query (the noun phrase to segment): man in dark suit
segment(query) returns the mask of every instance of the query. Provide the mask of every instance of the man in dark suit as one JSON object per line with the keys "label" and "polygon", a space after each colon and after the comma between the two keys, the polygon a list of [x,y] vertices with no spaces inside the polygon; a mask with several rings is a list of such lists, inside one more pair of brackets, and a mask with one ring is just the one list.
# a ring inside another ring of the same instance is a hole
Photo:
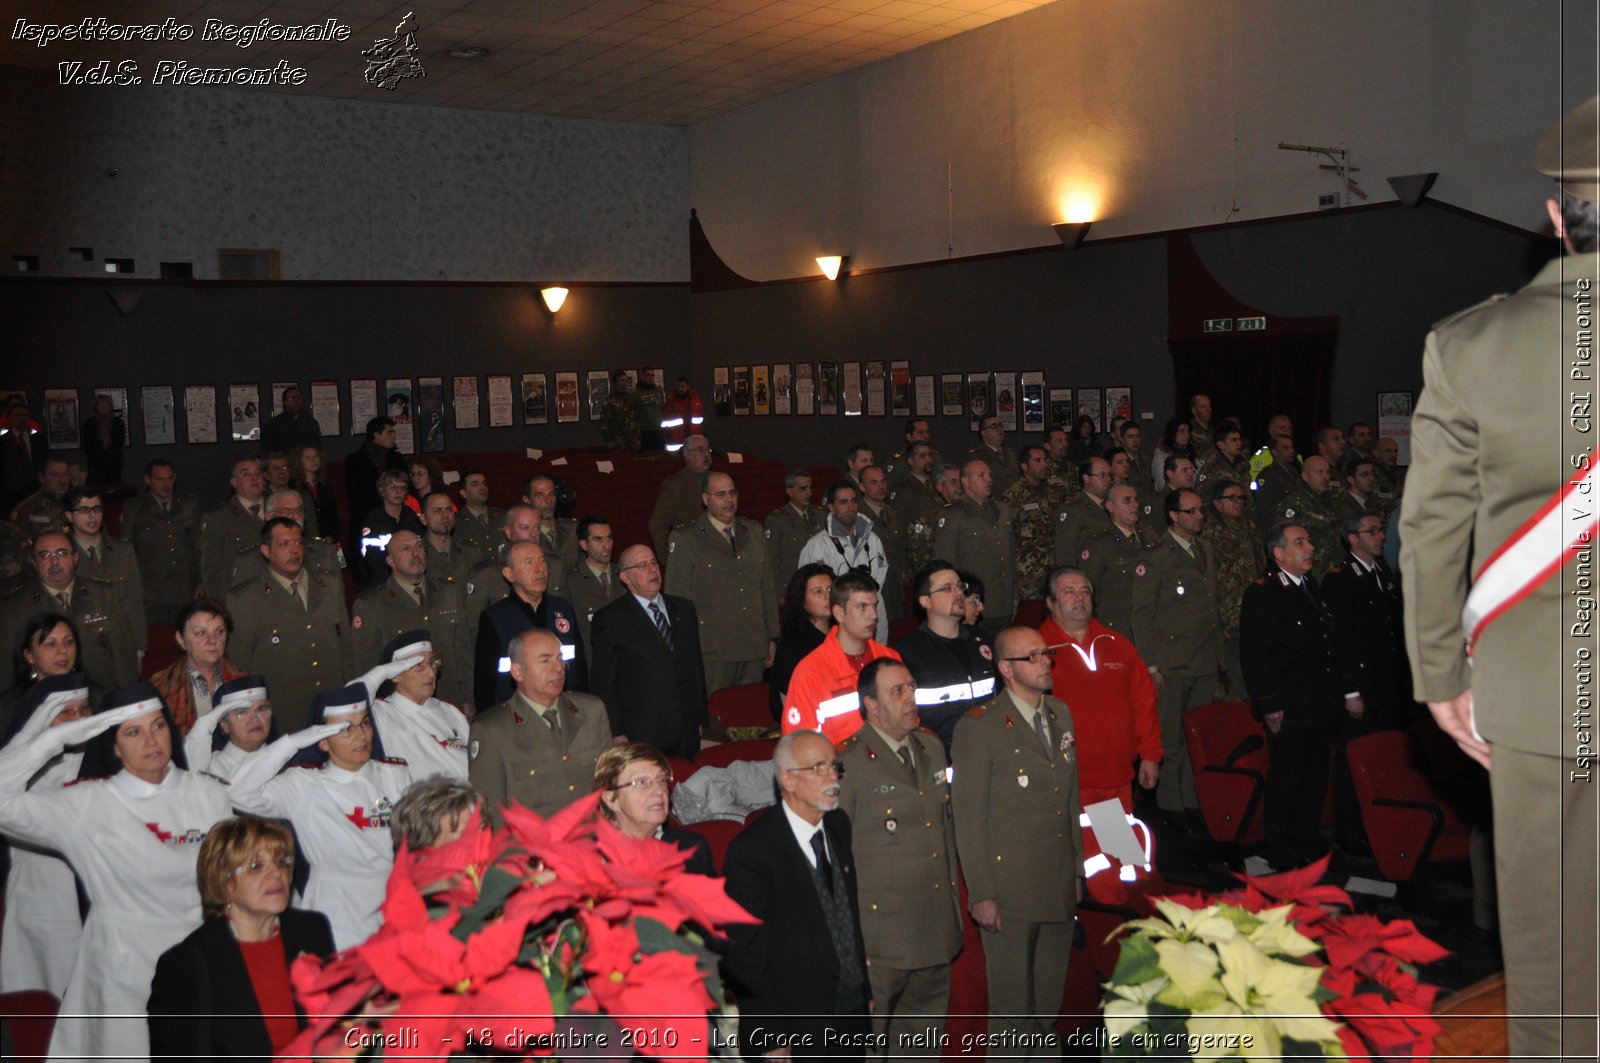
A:
{"label": "man in dark suit", "polygon": [[1270,530],[1266,543],[1274,565],[1246,590],[1241,609],[1242,667],[1253,711],[1268,730],[1269,767],[1264,808],[1268,858],[1275,869],[1304,866],[1327,851],[1317,829],[1327,790],[1333,736],[1339,714],[1362,715],[1362,700],[1349,679],[1339,676],[1333,623],[1312,573],[1316,548],[1304,526],[1279,523]]}
{"label": "man in dark suit", "polygon": [[13,403],[7,414],[7,421],[4,431],[0,433],[0,509],[7,513],[37,486],[40,472],[48,452],[43,435],[34,431],[31,424],[31,411],[25,402]]}
{"label": "man in dark suit", "polygon": [[870,994],[861,929],[849,816],[838,809],[841,769],[830,741],[816,731],[794,731],[780,739],[772,761],[782,800],[777,807],[748,825],[730,844],[725,867],[727,894],[762,923],[732,927],[726,967],[740,1000],[740,1046],[743,1056],[862,1057]]}
{"label": "man in dark suit", "polygon": [[698,752],[701,728],[708,722],[706,681],[700,646],[698,614],[691,600],[661,593],[662,572],[650,545],[637,544],[624,551],[619,560],[619,578],[629,592],[594,614],[591,632],[594,657],[592,689],[605,703],[613,734],[648,743],[668,754],[692,758]]}

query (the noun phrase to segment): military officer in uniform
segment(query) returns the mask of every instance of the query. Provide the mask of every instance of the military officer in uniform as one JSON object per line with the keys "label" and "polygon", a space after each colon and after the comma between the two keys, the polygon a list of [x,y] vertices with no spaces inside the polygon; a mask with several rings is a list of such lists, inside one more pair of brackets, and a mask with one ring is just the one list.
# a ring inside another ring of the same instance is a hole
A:
{"label": "military officer in uniform", "polygon": [[575,613],[568,600],[548,593],[548,561],[543,547],[534,540],[521,540],[508,543],[500,576],[511,591],[481,613],[476,633],[473,663],[474,705],[495,705],[510,698],[514,686],[507,649],[513,636],[529,628],[547,629],[561,641],[568,670],[565,686],[570,690],[588,685],[587,653],[578,636]]}
{"label": "military officer in uniform", "polygon": [[883,595],[887,619],[892,622],[899,620],[905,615],[906,582],[908,574],[906,551],[906,529],[898,512],[888,505],[888,486],[885,469],[871,464],[861,470],[861,489],[859,500],[861,510],[873,523],[873,529],[880,539],[888,565],[884,578]]}
{"label": "military officer in uniform", "polygon": [[992,484],[988,463],[974,457],[966,462],[961,475],[963,500],[945,510],[938,521],[934,544],[935,555],[980,578],[987,590],[983,624],[986,631],[995,631],[1010,624],[1018,606],[1014,516],[1009,506],[991,498]]}
{"label": "military officer in uniform", "polygon": [[[302,539],[304,565],[307,570],[342,584],[341,574],[342,566],[337,546],[330,540],[315,538],[306,533]],[[266,520],[280,517],[294,521],[305,531],[305,496],[297,490],[290,488],[273,491],[265,497],[263,513]],[[239,554],[232,565],[229,587],[236,587],[242,582],[253,580],[264,575],[269,564],[257,550]]]}
{"label": "military officer in uniform", "polygon": [[1077,465],[1071,458],[1071,442],[1067,429],[1063,426],[1054,426],[1047,431],[1044,447],[1048,458],[1047,484],[1056,492],[1058,511],[1073,500],[1082,491]]}
{"label": "military officer in uniform", "polygon": [[906,666],[888,657],[869,663],[859,677],[858,692],[866,725],[844,743],[838,758],[846,770],[841,780],[840,808],[850,816],[857,867],[859,906],[874,1008],[872,1029],[886,1039],[888,1057],[940,1054],[935,1045],[916,1052],[910,1042],[927,1028],[928,1017],[946,1013],[951,981],[951,963],[962,947],[963,922],[956,879],[956,847],[945,749],[935,735],[920,728],[914,681]]}
{"label": "military officer in uniform", "polygon": [[469,782],[484,798],[485,807],[496,815],[513,800],[548,818],[591,790],[594,766],[613,738],[604,705],[596,696],[564,690],[566,671],[562,643],[548,631],[530,628],[512,637],[507,648],[514,691],[508,699],[474,719],[469,736]]}
{"label": "military officer in uniform", "polygon": [[1387,514],[1375,495],[1376,479],[1373,462],[1370,458],[1352,457],[1346,461],[1342,470],[1343,488],[1335,491],[1334,511],[1339,527],[1352,518],[1367,514],[1377,516],[1383,524],[1387,522]]}
{"label": "military officer in uniform", "polygon": [[[541,521],[538,511],[530,505],[518,503],[503,513],[501,529],[502,540],[490,553],[488,557],[469,572],[465,589],[465,603],[470,622],[473,626],[474,638],[483,611],[504,597],[507,587],[503,574],[508,547],[517,542],[538,541]],[[551,556],[541,543],[547,566],[552,562]],[[495,704],[502,699],[497,699],[481,704]]]}
{"label": "military officer in uniform", "polygon": [[1038,631],[1008,627],[995,642],[1003,691],[985,706],[973,709],[957,726],[952,761],[956,766],[952,797],[960,864],[967,888],[969,913],[983,932],[991,1035],[1023,1036],[1021,1045],[1006,1055],[1056,1058],[1061,1046],[1030,1047],[1027,1038],[1051,1038],[1064,994],[1076,909],[1083,890],[1082,834],[1073,718],[1065,704],[1050,697],[1053,655]]}
{"label": "military officer in uniform", "polygon": [[924,440],[910,444],[903,459],[894,471],[885,469],[889,476],[889,502],[903,513],[914,497],[921,497],[931,502],[943,503],[938,497],[933,480],[933,473],[936,463],[936,456],[930,444]]}
{"label": "military officer in uniform", "polygon": [[[95,686],[108,690],[137,680],[145,631],[141,603],[128,599],[119,586],[105,580],[77,573],[79,559],[67,533],[49,530],[36,538],[31,548],[33,577],[0,601],[0,645],[21,647],[24,626],[39,613],[56,612],[71,618],[78,636],[79,668]],[[11,669],[0,671],[0,693],[10,689],[16,678]]]}
{"label": "military officer in uniform", "polygon": [[660,561],[664,566],[667,560],[670,534],[674,529],[694,522],[700,516],[706,476],[711,469],[712,457],[709,441],[704,435],[696,434],[686,438],[681,452],[685,466],[666,477],[662,483],[649,520],[650,537]]}
{"label": "military officer in uniform", "polygon": [[1268,463],[1256,476],[1252,486],[1252,510],[1258,529],[1264,533],[1274,522],[1283,499],[1300,486],[1300,467],[1291,436],[1273,436],[1268,446],[1261,449],[1267,451]]}
{"label": "military officer in uniform", "polygon": [[148,491],[124,503],[121,529],[135,551],[139,562],[147,623],[173,624],[180,609],[193,598],[200,581],[199,567],[201,518],[198,500],[192,496],[176,494],[176,474],[172,463],[158,459],[150,462],[143,477]]}
{"label": "military officer in uniform", "polygon": [[905,478],[907,460],[913,448],[919,443],[927,444],[932,436],[928,419],[918,417],[906,420],[904,427],[902,444],[882,466],[891,484],[896,483]]}
{"label": "military officer in uniform", "polygon": [[144,594],[141,575],[134,550],[126,541],[104,533],[104,505],[100,493],[88,488],[72,488],[64,499],[71,538],[78,556],[78,575],[107,580],[114,585],[129,607],[128,622],[139,629],[134,636],[141,658],[148,648],[144,621]]}
{"label": "military officer in uniform", "polygon": [[1017,453],[1004,445],[1006,432],[998,416],[990,414],[982,419],[980,426],[980,444],[968,452],[967,460],[981,460],[990,468],[993,491],[996,495],[1002,494],[1020,476]]}
{"label": "military officer in uniform", "polygon": [[1247,515],[1248,495],[1243,483],[1220,479],[1214,482],[1211,513],[1201,531],[1201,538],[1210,545],[1215,562],[1217,599],[1228,695],[1235,697],[1243,695],[1242,666],[1240,662],[1240,609],[1246,588],[1260,575],[1265,564],[1265,555],[1260,535]]}
{"label": "military officer in uniform", "polygon": [[951,501],[960,497],[960,470],[954,466],[932,467],[932,451],[914,450],[910,460],[914,468],[925,463],[930,471],[925,482],[914,477],[891,493],[891,505],[900,521],[904,537],[907,571],[913,573],[933,559],[933,541],[940,513]]}
{"label": "military officer in uniform", "polygon": [[1012,510],[1019,598],[1043,598],[1048,577],[1055,566],[1054,542],[1060,498],[1056,490],[1048,483],[1049,461],[1045,448],[1029,444],[1020,450],[1020,476],[1001,496],[1001,501]]}
{"label": "military officer in uniform", "polygon": [[[1536,151],[1537,169],[1560,182],[1559,194],[1546,205],[1565,254],[1548,263],[1521,291],[1477,305],[1435,326],[1425,345],[1422,392],[1411,425],[1411,467],[1401,519],[1407,641],[1415,690],[1448,735],[1489,771],[1495,820],[1495,856],[1511,1052],[1519,1058],[1596,1058],[1596,787],[1593,762],[1593,717],[1581,708],[1588,695],[1578,673],[1592,669],[1595,642],[1592,614],[1577,597],[1594,554],[1593,428],[1579,395],[1593,394],[1593,366],[1586,358],[1600,272],[1595,236],[1600,229],[1600,149],[1596,142],[1600,103],[1591,97],[1545,134]],[[1556,497],[1577,473],[1590,478],[1556,506],[1564,526],[1521,536],[1522,525]],[[1505,547],[1511,539],[1535,542],[1519,565]],[[1486,565],[1506,575],[1496,593]]]}
{"label": "military officer in uniform", "polygon": [[1132,484],[1115,484],[1109,491],[1104,508],[1111,523],[1088,539],[1077,559],[1067,559],[1067,563],[1082,570],[1095,588],[1095,613],[1101,623],[1131,639],[1133,627],[1133,600],[1136,571],[1141,565],[1144,551],[1157,543],[1160,537],[1140,520],[1139,498]]}
{"label": "military officer in uniform", "polygon": [[11,520],[23,529],[28,538],[32,539],[45,530],[59,529],[65,526],[64,498],[71,485],[70,464],[64,456],[50,455],[44,458],[39,474],[39,485],[36,491],[22,500],[11,513]]}
{"label": "military officer in uniform", "polygon": [[1373,445],[1374,472],[1376,480],[1375,495],[1387,516],[1392,514],[1399,508],[1404,482],[1404,470],[1398,467],[1398,443],[1393,437],[1380,437]]}
{"label": "military officer in uniform", "polygon": [[473,695],[473,651],[461,588],[434,577],[428,569],[429,558],[420,536],[410,529],[402,529],[392,535],[384,551],[391,577],[382,584],[362,591],[355,600],[352,618],[353,671],[359,672],[375,666],[390,640],[408,631],[425,628],[431,633],[432,650],[441,664],[436,695],[460,709],[470,720],[475,710]]}
{"label": "military officer in uniform", "polygon": [[1276,525],[1266,538],[1273,565],[1247,589],[1241,611],[1242,657],[1245,685],[1255,714],[1268,731],[1269,765],[1264,808],[1268,860],[1277,871],[1310,863],[1328,851],[1317,831],[1328,788],[1334,729],[1340,712],[1359,715],[1362,703],[1354,687],[1339,674],[1332,622],[1312,572],[1315,548],[1307,531],[1297,524]]}
{"label": "military officer in uniform", "polygon": [[426,531],[423,541],[426,550],[428,575],[432,580],[452,584],[464,593],[468,574],[488,556],[479,544],[470,544],[455,537],[456,519],[455,505],[449,494],[440,489],[428,493],[422,501],[423,521]]}
{"label": "military officer in uniform", "polygon": [[1080,477],[1082,493],[1058,514],[1055,532],[1055,557],[1065,562],[1082,558],[1083,550],[1089,539],[1110,526],[1110,518],[1105,508],[1105,500],[1113,483],[1112,467],[1105,458],[1092,458],[1083,465]]}
{"label": "military officer in uniform", "polygon": [[578,630],[589,661],[593,661],[591,633],[593,614],[625,593],[613,560],[614,536],[611,525],[602,517],[591,515],[579,519],[577,527],[579,563],[567,573],[564,583],[568,598],[575,611]]}
{"label": "military officer in uniform", "polygon": [[1243,436],[1239,429],[1230,423],[1225,423],[1216,433],[1213,449],[1200,460],[1195,476],[1194,487],[1204,497],[1212,497],[1213,484],[1220,480],[1228,480],[1244,485],[1249,484],[1248,459],[1244,453]]}
{"label": "military officer in uniform", "polygon": [[[260,461],[253,456],[235,461],[230,477],[233,494],[227,501],[204,514],[201,527],[201,575],[204,592],[214,597],[226,594],[233,585],[234,564],[240,555],[259,549],[264,518],[264,484]],[[300,719],[297,714],[293,719],[294,726],[283,730],[286,734],[298,729]]]}
{"label": "military officer in uniform", "polygon": [[1332,471],[1326,459],[1312,454],[1302,465],[1299,485],[1278,503],[1273,524],[1295,522],[1306,529],[1315,546],[1314,576],[1320,581],[1343,555],[1343,544],[1340,540],[1335,500],[1332,490]]}
{"label": "military officer in uniform", "polygon": [[351,635],[340,578],[306,570],[302,527],[294,520],[278,517],[265,522],[259,534],[260,549],[268,564],[267,573],[238,585],[228,594],[227,605],[235,626],[228,643],[229,660],[243,672],[264,675],[273,694],[272,707],[281,734],[296,732],[315,694],[340,688],[352,672]]}
{"label": "military officer in uniform", "polygon": [[806,542],[824,527],[825,513],[811,504],[813,493],[813,477],[803,469],[790,469],[785,473],[784,484],[787,502],[767,516],[765,525],[766,551],[772,571],[774,586],[786,586],[789,578],[798,566],[799,555]]}
{"label": "military officer in uniform", "polygon": [[454,534],[456,539],[468,548],[477,548],[486,556],[492,555],[499,543],[505,513],[488,505],[489,489],[485,474],[477,469],[463,472],[461,483],[462,509],[458,512]]}
{"label": "military officer in uniform", "polygon": [[692,600],[698,615],[699,639],[708,697],[723,688],[761,682],[764,669],[772,663],[780,630],[776,593],[766,552],[767,541],[759,524],[737,516],[739,492],[732,478],[723,472],[709,473],[703,500],[705,511],[695,522],[671,533],[665,592]]}
{"label": "military officer in uniform", "polygon": [[1191,397],[1190,408],[1190,449],[1198,457],[1203,458],[1210,453],[1215,444],[1212,419],[1213,409],[1209,396],[1197,392]]}
{"label": "military officer in uniform", "polygon": [[540,542],[545,547],[551,573],[550,593],[563,593],[565,573],[578,563],[576,521],[570,518],[558,518],[556,514],[558,499],[556,483],[549,475],[538,473],[529,478],[525,486],[523,501],[538,510],[540,515]]}
{"label": "military officer in uniform", "polygon": [[1205,519],[1205,507],[1199,495],[1190,489],[1169,493],[1165,505],[1168,533],[1146,553],[1135,571],[1132,639],[1147,665],[1158,696],[1164,757],[1157,794],[1159,807],[1170,814],[1198,813],[1192,766],[1187,753],[1183,716],[1188,710],[1214,701],[1224,661],[1216,596],[1215,562],[1208,544],[1199,538]]}

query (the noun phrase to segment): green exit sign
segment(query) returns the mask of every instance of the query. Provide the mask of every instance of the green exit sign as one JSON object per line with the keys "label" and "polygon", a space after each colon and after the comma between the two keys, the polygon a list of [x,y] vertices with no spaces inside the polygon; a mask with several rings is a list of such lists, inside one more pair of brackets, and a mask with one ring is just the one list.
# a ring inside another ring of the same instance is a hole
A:
{"label": "green exit sign", "polygon": [[1252,316],[1250,317],[1241,317],[1237,319],[1237,326],[1239,331],[1262,331],[1266,329],[1266,320],[1264,316]]}
{"label": "green exit sign", "polygon": [[1225,317],[1224,318],[1204,319],[1204,333],[1228,332],[1233,330],[1233,319]]}

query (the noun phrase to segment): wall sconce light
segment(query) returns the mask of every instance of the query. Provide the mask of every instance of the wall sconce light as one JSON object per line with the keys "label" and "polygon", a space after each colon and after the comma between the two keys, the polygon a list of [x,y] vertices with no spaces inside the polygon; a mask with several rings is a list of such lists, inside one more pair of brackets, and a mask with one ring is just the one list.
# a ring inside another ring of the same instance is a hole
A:
{"label": "wall sconce light", "polygon": [[846,256],[831,255],[817,257],[816,261],[827,279],[832,281],[837,279],[846,260]]}
{"label": "wall sconce light", "polygon": [[1092,220],[1081,222],[1064,222],[1054,223],[1052,227],[1062,244],[1069,250],[1077,249],[1084,241],[1092,225]]}
{"label": "wall sconce light", "polygon": [[562,307],[569,293],[569,288],[553,286],[541,289],[540,294],[547,308],[552,315],[556,314]]}
{"label": "wall sconce light", "polygon": [[1437,178],[1437,172],[1388,177],[1387,181],[1398,199],[1405,207],[1412,208],[1417,207],[1426,195]]}

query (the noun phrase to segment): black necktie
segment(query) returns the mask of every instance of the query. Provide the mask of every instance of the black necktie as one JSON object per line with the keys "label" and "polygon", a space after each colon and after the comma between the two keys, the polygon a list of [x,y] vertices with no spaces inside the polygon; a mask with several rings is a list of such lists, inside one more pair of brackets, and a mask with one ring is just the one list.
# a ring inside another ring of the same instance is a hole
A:
{"label": "black necktie", "polygon": [[811,837],[811,845],[815,855],[817,868],[825,885],[830,889],[832,888],[832,876],[831,865],[827,857],[823,831],[819,828]]}

